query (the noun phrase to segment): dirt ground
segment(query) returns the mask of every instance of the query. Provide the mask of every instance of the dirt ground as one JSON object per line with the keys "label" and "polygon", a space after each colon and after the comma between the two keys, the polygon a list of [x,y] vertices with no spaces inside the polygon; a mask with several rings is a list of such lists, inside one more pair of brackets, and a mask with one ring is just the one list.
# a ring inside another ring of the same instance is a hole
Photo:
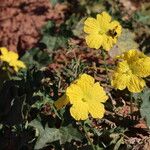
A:
{"label": "dirt ground", "polygon": [[0,0],[0,47],[4,46],[13,51],[23,51],[28,50],[34,46],[40,38],[41,32],[40,34],[41,29],[46,23],[49,19],[58,21],[63,19],[64,17],[64,12],[67,6],[63,5],[57,4],[54,8],[49,1],[50,0],[10,0],[6,1]]}

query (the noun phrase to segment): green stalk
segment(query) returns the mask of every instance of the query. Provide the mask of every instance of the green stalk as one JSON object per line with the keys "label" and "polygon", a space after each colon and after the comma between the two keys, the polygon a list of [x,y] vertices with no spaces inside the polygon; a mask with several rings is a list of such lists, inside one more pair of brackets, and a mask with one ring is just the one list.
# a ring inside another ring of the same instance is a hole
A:
{"label": "green stalk", "polygon": [[106,52],[103,48],[101,51],[101,53],[103,58],[105,71],[106,71],[106,77],[107,75],[106,82],[109,83],[110,83],[109,76],[108,72],[110,72],[108,70],[106,58]]}
{"label": "green stalk", "polygon": [[132,93],[130,93],[130,111],[132,117],[133,111],[133,100]]}
{"label": "green stalk", "polygon": [[81,127],[83,128],[87,141],[88,139],[88,144],[91,145],[92,149],[95,150],[97,149],[95,148],[93,143],[89,137],[88,134],[88,130],[87,132],[86,128],[84,124],[83,126],[81,122]]}

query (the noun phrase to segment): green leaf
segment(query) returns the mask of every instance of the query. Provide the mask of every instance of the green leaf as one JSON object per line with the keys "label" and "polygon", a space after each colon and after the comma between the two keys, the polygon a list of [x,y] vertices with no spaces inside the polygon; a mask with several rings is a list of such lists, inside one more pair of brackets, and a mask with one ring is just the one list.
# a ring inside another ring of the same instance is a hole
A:
{"label": "green leaf", "polygon": [[44,35],[41,41],[41,43],[44,43],[47,47],[49,51],[55,50],[61,47],[65,47],[67,43],[67,38],[66,38],[62,36],[58,36]]}
{"label": "green leaf", "polygon": [[136,15],[134,16],[137,21],[143,23],[145,25],[150,25],[150,14],[149,16],[150,12],[150,2],[146,2],[148,3],[142,3],[141,10],[140,10],[134,14]]}
{"label": "green leaf", "polygon": [[39,120],[35,120],[37,119],[33,120],[33,121],[29,123],[29,125],[34,127],[36,130],[36,135],[38,135],[38,138],[35,145],[34,149],[37,150],[42,148],[46,146],[47,144],[48,143],[59,140],[60,136],[59,134],[59,130],[55,128],[49,128],[47,125],[44,129],[43,127]]}
{"label": "green leaf", "polygon": [[142,99],[142,103],[140,108],[140,112],[143,118],[146,118],[147,125],[150,127],[150,114],[149,116],[150,112],[150,90],[148,87],[147,89],[143,91],[140,95],[141,99]]}
{"label": "green leaf", "polygon": [[47,146],[47,144],[52,142],[57,141],[59,140],[61,144],[64,144],[65,142],[69,142],[74,139],[77,140],[81,140],[81,138],[83,138],[80,132],[75,128],[71,125],[65,126],[67,127],[62,127],[58,129],[54,128],[50,128],[46,125],[44,129],[42,125],[40,122],[41,121],[34,119],[36,120],[31,121],[29,124],[29,125],[34,127],[35,128],[37,132],[36,131],[36,135],[38,135],[38,138],[34,148],[36,150],[38,150],[46,146]]}
{"label": "green leaf", "polygon": [[23,60],[27,66],[31,66],[36,65],[36,67],[40,68],[40,67],[44,66],[49,63],[51,59],[50,58],[50,57],[47,52],[43,51],[38,48],[33,48],[35,49],[32,49],[26,52],[25,55],[21,58],[22,62]]}
{"label": "green leaf", "polygon": [[127,29],[123,29],[121,36],[119,37],[117,42],[115,46],[109,51],[109,55],[113,58],[114,58],[118,55],[122,54],[122,53],[131,49],[138,49],[138,45],[135,41],[134,38],[135,40],[135,34],[130,31]]}
{"label": "green leaf", "polygon": [[38,93],[34,93],[33,98],[34,100],[35,98],[35,103],[31,106],[34,108],[41,109],[42,106],[47,103],[50,103],[51,99],[50,98],[45,96],[45,93],[43,93],[40,91],[36,92]]}
{"label": "green leaf", "polygon": [[73,30],[73,34],[78,37],[79,37],[83,36],[84,32],[83,31],[83,27],[85,19],[86,18],[82,18],[81,20],[77,22],[75,28]]}
{"label": "green leaf", "polygon": [[84,14],[86,11],[87,14],[91,14],[96,13],[96,14],[101,12],[105,10],[105,6],[102,4],[104,4],[103,1],[105,0],[96,0],[92,1],[88,0],[81,0],[79,1],[80,5],[80,8],[81,6],[84,11]]}
{"label": "green leaf", "polygon": [[[71,32],[69,27],[69,30],[67,24],[64,24],[66,23],[60,25],[59,30],[57,29],[59,27],[56,27],[55,23],[51,21],[47,21],[49,22],[44,27],[42,30],[43,37],[42,38],[40,42],[40,43],[45,45],[50,52],[59,48],[60,48],[64,47],[63,48],[67,46],[68,38],[72,36],[72,30]],[[58,30],[57,32],[54,31]]]}
{"label": "green leaf", "polygon": [[120,137],[119,133],[112,133],[113,134],[110,134],[111,139],[112,137],[112,142],[111,140],[110,145],[113,144],[117,143],[117,141],[118,141]]}
{"label": "green leaf", "polygon": [[116,143],[113,150],[118,150],[120,147],[122,143],[123,145],[123,139],[125,138],[121,137]]}
{"label": "green leaf", "polygon": [[4,70],[0,69],[0,73],[1,71],[0,76],[0,91],[2,87],[4,82],[7,80],[9,80],[9,72],[8,72]]}
{"label": "green leaf", "polygon": [[41,34],[48,34],[46,35],[51,34],[55,31],[53,30],[55,26],[54,22],[50,21],[48,21],[46,25],[42,28],[41,32],[43,33]]}
{"label": "green leaf", "polygon": [[16,81],[10,80],[4,83],[2,88],[0,92],[0,119],[1,123],[9,125],[13,125],[22,123],[25,117],[25,115],[26,109],[24,109],[26,97],[26,95],[27,94],[23,93],[24,89],[20,90],[21,88],[20,84],[24,85],[24,83],[20,81]]}
{"label": "green leaf", "polygon": [[50,2],[54,7],[58,2],[58,0],[50,0]]}
{"label": "green leaf", "polygon": [[60,135],[60,140],[61,144],[62,144],[66,142],[71,142],[72,139],[77,140],[81,140],[83,137],[79,131],[70,124],[71,125],[65,126],[67,127],[62,127],[59,129],[60,133],[61,137]]}

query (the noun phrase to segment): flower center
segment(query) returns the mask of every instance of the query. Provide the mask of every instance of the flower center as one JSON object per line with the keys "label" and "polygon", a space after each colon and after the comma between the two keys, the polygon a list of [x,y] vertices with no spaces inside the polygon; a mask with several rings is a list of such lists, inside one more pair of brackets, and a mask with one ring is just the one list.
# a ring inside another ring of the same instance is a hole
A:
{"label": "flower center", "polygon": [[128,75],[132,74],[132,70],[130,69],[126,71],[127,76]]}
{"label": "flower center", "polygon": [[115,29],[111,30],[108,30],[106,34],[109,36],[111,36],[113,38],[117,35],[117,31],[116,33]]}
{"label": "flower center", "polygon": [[100,29],[98,33],[98,34],[102,35],[102,34],[106,33],[105,30]]}
{"label": "flower center", "polygon": [[87,101],[91,100],[92,97],[89,91],[88,93],[84,93],[84,95],[82,99],[83,102],[87,102]]}
{"label": "flower center", "polygon": [[81,99],[83,100],[81,101],[86,102],[86,99],[84,98]]}

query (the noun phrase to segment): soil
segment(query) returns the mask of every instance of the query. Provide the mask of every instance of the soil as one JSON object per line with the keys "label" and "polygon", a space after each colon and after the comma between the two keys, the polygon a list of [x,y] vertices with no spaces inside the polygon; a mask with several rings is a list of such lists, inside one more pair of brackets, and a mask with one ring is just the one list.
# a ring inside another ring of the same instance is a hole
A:
{"label": "soil", "polygon": [[6,47],[10,50],[18,52],[23,51],[29,50],[31,48],[36,45],[40,38],[41,34],[41,30],[48,20],[57,20],[57,22],[63,20],[64,16],[65,16],[64,13],[66,9],[66,5],[61,4],[57,4],[54,6],[51,4],[49,0],[11,0],[3,1],[5,0],[0,0],[0,46],[2,47]]}

